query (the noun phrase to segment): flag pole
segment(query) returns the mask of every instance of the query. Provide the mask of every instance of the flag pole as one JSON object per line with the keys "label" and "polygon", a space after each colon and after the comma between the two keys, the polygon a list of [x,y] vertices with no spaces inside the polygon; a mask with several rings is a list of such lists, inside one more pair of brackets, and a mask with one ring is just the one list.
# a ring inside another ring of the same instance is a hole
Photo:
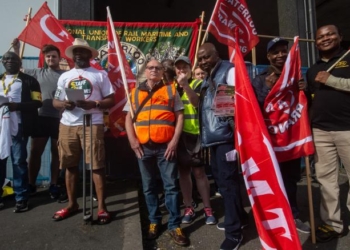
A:
{"label": "flag pole", "polygon": [[204,13],[206,12],[202,11],[201,18],[201,23],[199,29],[199,31],[197,41],[195,55],[194,62],[192,68],[192,70],[193,72],[197,64],[197,53],[198,51],[201,38],[201,34],[203,29],[204,17],[205,16]]}
{"label": "flag pole", "polygon": [[330,72],[342,59],[350,53],[350,50],[349,50],[341,57],[328,69],[327,70],[326,72]]}
{"label": "flag pole", "polygon": [[[109,20],[112,31],[113,38],[115,45],[120,69],[124,87],[126,94],[128,103],[131,104],[129,90],[126,77],[125,71],[122,58],[120,49],[119,44],[115,30],[115,29],[112,18],[110,12],[109,6],[107,6],[107,10],[108,20]],[[133,119],[134,116],[134,112],[132,108],[130,108],[130,112]]]}
{"label": "flag pole", "polygon": [[208,35],[208,28],[210,25],[211,20],[213,19],[214,13],[219,1],[217,0],[215,5],[211,16],[206,29],[205,34],[204,33],[203,39],[201,44],[204,44],[207,39]]}
{"label": "flag pole", "polygon": [[[28,11],[26,23],[26,25],[27,27],[31,18],[32,7],[31,9],[31,6]],[[21,55],[19,55],[22,60],[24,52],[25,44],[24,42],[23,42],[21,47],[20,54]]]}
{"label": "flag pole", "polygon": [[308,192],[309,210],[310,222],[311,234],[311,239],[313,244],[316,244],[315,231],[314,213],[313,202],[312,193],[311,178],[312,178],[310,169],[310,165],[309,156],[307,156],[305,157],[305,161],[306,167],[305,165],[307,180],[307,188]]}

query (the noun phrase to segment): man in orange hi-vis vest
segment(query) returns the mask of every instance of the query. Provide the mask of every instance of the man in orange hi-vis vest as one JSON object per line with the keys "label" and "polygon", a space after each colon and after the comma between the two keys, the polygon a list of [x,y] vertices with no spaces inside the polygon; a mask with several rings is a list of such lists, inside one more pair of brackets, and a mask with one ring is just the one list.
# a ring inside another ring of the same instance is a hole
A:
{"label": "man in orange hi-vis vest", "polygon": [[129,102],[124,108],[124,111],[128,111],[125,124],[129,142],[137,157],[142,179],[144,194],[149,214],[150,223],[147,238],[151,240],[157,238],[160,228],[162,215],[159,209],[159,203],[157,189],[157,173],[156,169],[158,166],[164,186],[165,196],[165,204],[169,212],[169,217],[168,226],[169,234],[175,243],[182,246],[189,244],[189,241],[180,228],[181,218],[178,197],[179,191],[175,184],[178,172],[176,166],[176,157],[175,153],[183,125],[183,104],[173,84],[164,83],[162,80],[164,69],[161,63],[152,58],[147,64],[145,72],[147,80],[140,83],[138,87],[132,90],[131,95],[131,107],[133,111],[131,114]]}

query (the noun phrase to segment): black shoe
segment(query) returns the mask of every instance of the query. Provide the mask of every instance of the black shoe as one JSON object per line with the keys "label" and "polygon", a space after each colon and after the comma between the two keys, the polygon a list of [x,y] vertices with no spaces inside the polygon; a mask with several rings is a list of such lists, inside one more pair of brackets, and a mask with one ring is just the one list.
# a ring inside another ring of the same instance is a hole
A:
{"label": "black shoe", "polygon": [[31,196],[35,196],[37,193],[37,187],[34,185],[29,184],[29,195]]}
{"label": "black shoe", "polygon": [[157,238],[159,233],[159,225],[155,223],[152,223],[149,225],[149,229],[146,237],[148,241],[149,240],[153,240]]}
{"label": "black shoe", "polygon": [[181,246],[185,246],[189,245],[189,240],[184,234],[181,228],[179,227],[168,232],[172,239],[173,239],[174,243]]}
{"label": "black shoe", "polygon": [[27,200],[23,200],[21,201],[17,201],[15,207],[13,211],[14,213],[18,213],[28,211],[29,207],[28,205],[28,201]]}
{"label": "black shoe", "polygon": [[237,250],[239,247],[243,239],[243,236],[239,237],[241,238],[235,239],[231,239],[225,238],[225,239],[222,243],[220,247],[220,250]]}
{"label": "black shoe", "polygon": [[1,198],[0,196],[0,210],[4,208],[5,206],[5,205],[2,199]]}
{"label": "black shoe", "polygon": [[339,233],[334,230],[334,228],[326,224],[319,226],[317,230],[316,231],[316,240],[319,242],[327,242],[333,240],[333,239],[342,237],[344,235],[341,233]]}
{"label": "black shoe", "polygon": [[68,202],[68,197],[66,193],[61,193],[59,198],[57,200],[58,203],[64,203]]}
{"label": "black shoe", "polygon": [[60,196],[61,194],[59,186],[55,185],[56,184],[51,184],[49,188],[49,192],[51,199],[53,199],[57,200]]}

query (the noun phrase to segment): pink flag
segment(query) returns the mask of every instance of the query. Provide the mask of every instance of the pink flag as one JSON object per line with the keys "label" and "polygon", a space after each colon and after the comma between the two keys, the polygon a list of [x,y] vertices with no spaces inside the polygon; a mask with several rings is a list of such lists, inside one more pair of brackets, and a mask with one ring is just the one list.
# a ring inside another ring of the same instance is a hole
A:
{"label": "pink flag", "polygon": [[[108,45],[108,76],[110,80],[115,91],[115,95],[116,105],[109,110],[109,126],[112,133],[117,138],[121,133],[125,134],[125,114],[122,110],[127,100],[126,95],[126,91],[130,91],[131,89],[135,87],[136,81],[135,77],[132,72],[130,66],[122,49],[120,43],[117,33],[116,36],[117,40],[115,44],[113,37],[114,27],[111,27],[109,17],[107,17]],[[122,63],[124,67],[128,88],[129,89],[125,90],[122,78],[122,74],[120,66],[120,63]],[[122,53],[122,62],[119,62],[116,49],[116,46],[119,46],[119,49]]]}
{"label": "pink flag", "polygon": [[218,0],[216,4],[210,21],[208,27],[208,31],[212,33],[219,42],[235,48],[236,40],[234,36],[231,35],[235,33],[233,32],[237,27],[239,35],[238,44],[241,51],[245,56],[259,41],[256,30],[245,0],[237,0],[233,1],[225,0]]}
{"label": "pink flag", "polygon": [[275,153],[279,162],[281,162],[301,157],[310,155],[314,153],[314,148],[308,114],[307,100],[303,91],[299,91],[298,86],[298,81],[302,78],[301,71],[301,66],[299,46],[297,37],[290,51],[281,75],[276,83],[268,95],[265,100],[263,113]]}
{"label": "pink flag", "polygon": [[243,57],[236,44],[236,53],[234,61],[235,65],[235,97],[236,105],[235,114],[236,136],[236,148],[239,152],[244,179],[255,220],[257,229],[263,249],[272,249],[295,250],[302,249],[300,243],[280,172],[277,160],[271,144],[268,132],[261,113],[243,60]]}

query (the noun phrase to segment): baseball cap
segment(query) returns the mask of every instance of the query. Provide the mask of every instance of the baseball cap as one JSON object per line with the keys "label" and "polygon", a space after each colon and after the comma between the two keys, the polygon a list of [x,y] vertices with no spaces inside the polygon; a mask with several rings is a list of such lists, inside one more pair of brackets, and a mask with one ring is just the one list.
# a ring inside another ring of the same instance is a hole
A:
{"label": "baseball cap", "polygon": [[186,56],[180,56],[175,60],[174,64],[175,64],[180,61],[183,61],[188,64],[191,65],[191,63],[190,59]]}
{"label": "baseball cap", "polygon": [[274,46],[277,44],[288,45],[289,43],[288,41],[279,37],[277,37],[268,42],[267,48],[267,52],[269,52],[272,48]]}

